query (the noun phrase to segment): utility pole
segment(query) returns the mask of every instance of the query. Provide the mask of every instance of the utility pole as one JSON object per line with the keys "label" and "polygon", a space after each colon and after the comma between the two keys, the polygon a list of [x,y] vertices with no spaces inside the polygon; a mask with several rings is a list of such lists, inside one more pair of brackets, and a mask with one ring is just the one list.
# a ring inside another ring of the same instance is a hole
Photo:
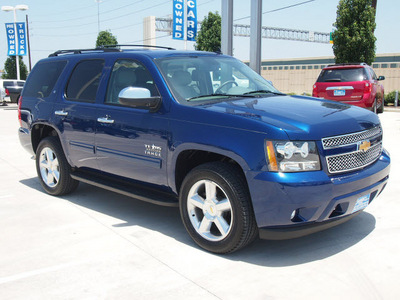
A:
{"label": "utility pole", "polygon": [[32,68],[31,57],[30,41],[29,30],[29,26],[28,15],[26,15],[26,22],[27,36],[28,52],[29,68],[29,72],[30,72]]}

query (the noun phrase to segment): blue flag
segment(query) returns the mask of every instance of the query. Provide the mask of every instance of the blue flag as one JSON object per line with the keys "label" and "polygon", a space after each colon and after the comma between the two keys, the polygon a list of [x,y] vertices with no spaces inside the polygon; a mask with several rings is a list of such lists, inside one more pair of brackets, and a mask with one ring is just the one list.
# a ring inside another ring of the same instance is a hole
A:
{"label": "blue flag", "polygon": [[183,40],[184,36],[184,0],[173,0],[173,29],[172,38],[175,39]]}
{"label": "blue flag", "polygon": [[195,41],[196,36],[197,34],[197,7],[196,0],[187,0],[187,40],[190,41]]}
{"label": "blue flag", "polygon": [[7,39],[8,51],[7,55],[10,56],[15,56],[16,54],[17,49],[15,32],[14,23],[6,23],[5,25],[6,29]]}
{"label": "blue flag", "polygon": [[16,23],[17,28],[18,46],[18,55],[23,56],[27,55],[26,38],[25,23],[23,22],[20,22]]}
{"label": "blue flag", "polygon": [[7,54],[9,56],[14,56],[18,55],[22,56],[27,55],[26,38],[25,27],[25,23],[23,22],[19,22],[15,24],[16,28],[15,29],[14,23],[5,23],[7,38],[8,51]]}

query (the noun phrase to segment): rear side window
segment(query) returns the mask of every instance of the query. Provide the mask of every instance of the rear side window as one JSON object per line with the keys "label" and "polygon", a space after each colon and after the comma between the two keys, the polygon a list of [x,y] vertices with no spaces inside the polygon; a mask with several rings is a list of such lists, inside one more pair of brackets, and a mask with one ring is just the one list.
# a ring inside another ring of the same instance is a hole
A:
{"label": "rear side window", "polygon": [[69,80],[68,85],[66,89],[66,96],[68,100],[72,100],[90,102],[95,102],[96,96],[100,81],[100,79],[104,65],[104,60],[85,60],[78,63],[73,71]]}
{"label": "rear side window", "polygon": [[34,97],[45,98],[49,96],[55,85],[60,75],[67,63],[67,61],[54,61],[52,62],[44,62],[36,64],[29,76],[23,92],[23,97]]}
{"label": "rear side window", "polygon": [[318,82],[348,82],[359,81],[368,80],[368,77],[365,69],[363,68],[350,68],[348,69],[327,69],[322,71],[317,81]]}

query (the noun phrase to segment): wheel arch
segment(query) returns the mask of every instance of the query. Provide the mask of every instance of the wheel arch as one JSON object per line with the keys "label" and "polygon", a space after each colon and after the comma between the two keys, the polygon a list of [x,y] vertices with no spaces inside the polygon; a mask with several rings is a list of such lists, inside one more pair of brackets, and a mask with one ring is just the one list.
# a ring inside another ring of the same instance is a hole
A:
{"label": "wheel arch", "polygon": [[32,126],[31,131],[31,141],[33,150],[36,155],[36,152],[39,144],[41,140],[49,136],[53,136],[57,138],[61,144],[59,133],[56,128],[55,128],[48,124],[42,123],[37,123]]}
{"label": "wheel arch", "polygon": [[[171,165],[172,170],[170,178],[170,185],[178,195],[182,184],[182,183],[187,174],[194,168],[200,165],[208,162],[219,161],[226,162],[237,166],[244,178],[246,179],[245,173],[249,168],[247,163],[243,158],[231,151],[209,147],[205,145],[201,145],[187,144],[176,149],[171,160]],[[247,186],[247,180],[245,180]]]}

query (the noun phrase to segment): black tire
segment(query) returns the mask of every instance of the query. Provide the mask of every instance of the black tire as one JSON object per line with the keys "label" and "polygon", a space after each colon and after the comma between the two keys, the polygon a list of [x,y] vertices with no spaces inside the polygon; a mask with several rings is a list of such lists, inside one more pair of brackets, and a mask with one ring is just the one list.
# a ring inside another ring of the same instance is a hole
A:
{"label": "black tire", "polygon": [[[206,163],[195,168],[185,177],[181,188],[179,201],[181,217],[187,231],[194,241],[201,247],[211,252],[218,253],[227,253],[236,251],[242,248],[254,240],[258,234],[258,229],[256,223],[246,182],[244,177],[236,166],[227,163],[217,162]],[[214,186],[215,191],[211,192],[207,192],[209,186]],[[203,232],[201,226],[206,223],[208,229]],[[192,198],[200,201],[188,201],[191,194]],[[215,197],[207,197],[206,193]],[[200,208],[196,205],[202,202]],[[214,201],[210,205],[210,198]],[[191,204],[194,202],[198,203],[195,205]],[[224,228],[221,224],[225,224]],[[227,205],[227,200],[230,205]]]}
{"label": "black tire", "polygon": [[382,98],[382,100],[381,104],[377,110],[378,115],[379,114],[384,112],[384,98]]}
{"label": "black tire", "polygon": [[39,144],[36,153],[36,169],[41,184],[47,193],[55,196],[64,195],[70,193],[76,189],[79,183],[79,182],[71,178],[70,174],[71,172],[71,168],[66,159],[59,141],[56,137],[45,137]]}
{"label": "black tire", "polygon": [[18,100],[20,96],[19,94],[17,95],[10,95],[10,102],[13,103],[18,103]]}
{"label": "black tire", "polygon": [[378,113],[377,104],[377,100],[375,99],[373,104],[372,111],[373,113],[377,114]]}

